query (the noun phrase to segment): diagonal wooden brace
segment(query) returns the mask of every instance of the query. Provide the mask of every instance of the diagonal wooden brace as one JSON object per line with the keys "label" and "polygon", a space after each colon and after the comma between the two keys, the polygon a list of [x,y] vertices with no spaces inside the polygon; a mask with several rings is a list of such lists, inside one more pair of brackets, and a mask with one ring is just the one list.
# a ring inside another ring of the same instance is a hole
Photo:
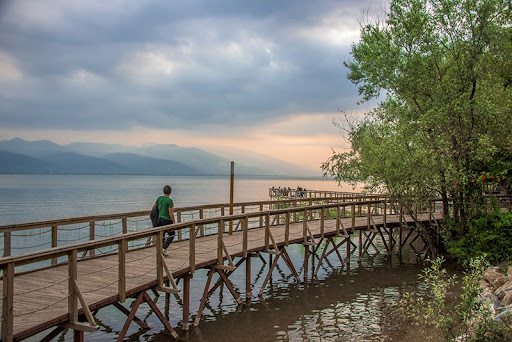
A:
{"label": "diagonal wooden brace", "polygon": [[200,320],[206,301],[211,293],[210,293],[209,289],[211,284],[214,273],[217,272],[219,275],[222,282],[226,285],[236,301],[239,305],[243,303],[240,298],[234,289],[231,283],[227,277],[223,267],[223,265],[215,265],[217,266],[212,266],[208,272],[208,276],[203,293],[203,294],[197,314],[197,315],[194,321],[194,326],[198,326],[200,321]]}
{"label": "diagonal wooden brace", "polygon": [[283,260],[290,270],[294,275],[297,281],[300,281],[300,278],[293,264],[291,259],[284,246],[283,246],[279,249],[279,253],[275,254],[276,256],[273,261],[270,267],[266,277],[261,287],[258,295],[261,296],[263,293],[266,286],[272,275],[273,271],[277,265],[280,257],[284,258],[283,259]]}
{"label": "diagonal wooden brace", "polygon": [[[323,260],[328,257],[328,256],[334,252],[336,252],[339,259],[343,264],[345,263],[338,249],[343,244],[347,242],[348,238],[343,239],[342,241],[337,244],[335,242],[333,238],[334,237],[329,237],[326,242],[325,247],[320,258],[316,268],[314,272],[314,276],[316,277],[321,266]],[[329,251],[328,249],[329,244],[330,242],[333,246]]]}
{"label": "diagonal wooden brace", "polygon": [[162,323],[166,329],[174,338],[178,338],[178,335],[164,316],[160,310],[154,302],[145,291],[142,291],[137,297],[124,325],[117,340],[119,342],[123,341],[124,338],[132,321],[133,321],[138,308],[143,301],[146,301]]}
{"label": "diagonal wooden brace", "polygon": [[168,293],[173,294],[179,293],[182,290],[177,287],[177,286],[176,282],[165,261],[164,255],[160,254],[160,261],[167,276],[171,287],[161,286],[160,285],[157,289],[164,292]]}

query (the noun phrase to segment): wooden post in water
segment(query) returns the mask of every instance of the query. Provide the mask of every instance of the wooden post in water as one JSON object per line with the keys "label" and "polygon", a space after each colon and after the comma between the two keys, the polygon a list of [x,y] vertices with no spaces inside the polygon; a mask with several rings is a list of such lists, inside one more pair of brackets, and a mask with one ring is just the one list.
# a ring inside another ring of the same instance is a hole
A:
{"label": "wooden post in water", "polygon": [[183,296],[183,312],[182,329],[186,331],[189,329],[190,313],[190,281],[192,277],[192,273],[188,273],[183,277],[184,279],[184,283],[183,287],[184,291]]}
{"label": "wooden post in water", "polygon": [[[233,211],[234,193],[234,163],[235,162],[231,161],[231,165],[230,182],[230,200],[229,215],[233,215]],[[233,222],[234,221],[230,220],[229,225],[229,235],[232,235],[233,231]]]}
{"label": "wooden post in water", "polygon": [[246,300],[249,304],[250,303],[251,297],[251,263],[252,255],[250,254],[247,255],[243,257],[245,257],[246,267],[246,272],[245,270],[246,276]]}

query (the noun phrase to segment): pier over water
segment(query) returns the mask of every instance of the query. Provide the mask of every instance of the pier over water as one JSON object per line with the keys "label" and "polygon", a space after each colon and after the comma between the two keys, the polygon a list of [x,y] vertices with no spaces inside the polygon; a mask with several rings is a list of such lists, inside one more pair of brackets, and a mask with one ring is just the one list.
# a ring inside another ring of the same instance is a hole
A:
{"label": "pier over water", "polygon": [[[438,231],[441,217],[440,204],[434,201],[426,208],[418,208],[416,213],[407,213],[398,204],[385,197],[371,196],[328,195],[324,193],[311,197],[240,203],[234,203],[234,215],[226,215],[229,204],[176,208],[177,223],[166,227],[150,228],[147,211],[2,226],[4,257],[0,259],[0,265],[3,271],[2,286],[2,341],[20,340],[49,329],[45,340],[49,341],[66,329],[74,329],[75,340],[83,340],[87,332],[98,329],[94,316],[101,308],[112,305],[126,315],[126,321],[117,339],[122,340],[132,322],[146,328],[146,323],[137,316],[137,310],[141,303],[147,302],[170,335],[179,337],[147,292],[157,291],[178,296],[183,303],[181,330],[188,330],[191,324],[198,325],[207,299],[221,283],[228,288],[235,303],[241,304],[255,291],[262,295],[279,261],[299,283],[316,276],[320,266],[330,254],[336,255],[343,266],[349,268],[350,256],[355,253],[360,261],[363,256],[378,253],[400,253],[404,247],[422,239],[413,225],[413,214],[434,233]],[[190,314],[190,288],[195,271],[203,268],[209,270],[199,307]],[[255,290],[251,276],[251,258],[262,258],[264,253],[272,257],[272,262],[267,264],[266,276],[260,288]],[[245,267],[245,291],[237,291],[232,285],[229,277],[237,268]],[[169,229],[176,230],[176,239],[169,248],[170,257],[162,256],[162,232]],[[293,244],[303,245],[305,249],[303,265],[295,265],[286,248]],[[34,241],[50,241],[52,248],[41,249]],[[136,298],[131,308],[123,306],[127,298]],[[425,255],[428,246],[422,243],[418,255]],[[310,268],[313,255],[319,260],[316,268]],[[74,243],[74,239],[82,239],[85,231],[88,241]],[[214,276],[219,278],[214,284]]]}

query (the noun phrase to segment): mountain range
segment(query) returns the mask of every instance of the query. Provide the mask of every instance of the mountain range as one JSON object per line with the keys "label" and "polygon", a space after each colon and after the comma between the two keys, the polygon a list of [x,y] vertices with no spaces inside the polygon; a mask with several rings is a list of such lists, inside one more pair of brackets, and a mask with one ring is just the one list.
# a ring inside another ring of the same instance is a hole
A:
{"label": "mountain range", "polygon": [[217,154],[196,148],[182,147],[173,144],[161,145],[127,146],[116,144],[106,144],[77,142],[65,145],[60,145],[48,140],[29,141],[19,138],[8,140],[0,141],[0,174],[113,174],[136,175],[227,175],[230,171],[230,160],[235,161],[235,171],[237,175],[268,176],[318,176],[318,172],[268,156],[239,151],[233,155],[233,159],[227,159]]}

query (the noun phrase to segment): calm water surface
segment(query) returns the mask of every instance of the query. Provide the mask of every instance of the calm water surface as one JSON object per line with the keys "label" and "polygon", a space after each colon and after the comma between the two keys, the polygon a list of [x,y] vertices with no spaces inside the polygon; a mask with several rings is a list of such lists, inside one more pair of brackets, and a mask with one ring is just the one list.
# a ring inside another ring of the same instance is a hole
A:
{"label": "calm water surface", "polygon": [[[156,198],[161,195],[163,186],[169,184],[173,187],[172,197],[176,207],[204,204],[229,203],[229,177],[113,176],[63,175],[0,175],[0,225],[4,224],[82,216],[117,213],[150,209]],[[268,200],[268,189],[275,186],[296,188],[298,186],[318,190],[335,190],[340,189],[333,180],[305,180],[247,179],[235,178],[235,189],[234,196],[236,202],[264,200]],[[351,191],[351,187],[345,187],[342,191]]]}
{"label": "calm water surface", "polygon": [[[227,289],[222,287],[208,300],[199,326],[185,332],[176,329],[183,341],[425,341],[425,336],[397,315],[393,304],[404,291],[423,291],[417,277],[423,267],[412,253],[405,252],[402,258],[387,256],[381,253],[357,263],[357,252],[352,255],[349,271],[343,267],[334,252],[322,266],[317,279],[298,284],[281,260],[261,298],[257,296],[269,267],[258,258],[252,258],[253,292],[251,298],[245,299],[245,267],[236,270],[230,278],[241,297],[246,300],[244,305],[238,306]],[[81,176],[0,175],[0,224],[99,214],[105,214],[148,209],[165,184],[173,186],[173,198],[177,206],[229,202],[229,179],[217,177]],[[332,180],[237,179],[235,183],[235,201],[268,200],[268,187],[276,186],[295,188],[299,185],[308,189],[325,190],[340,190]],[[126,317],[112,306],[99,310],[96,316],[101,327],[99,331],[86,334],[86,341],[115,341]],[[163,332],[163,327],[147,304],[142,304],[137,313],[138,317],[145,320],[152,328],[145,331],[132,322],[126,341],[170,341],[170,337]],[[181,327],[182,305],[180,296],[162,296],[154,299],[173,327]],[[191,320],[195,318],[206,279],[206,270],[197,270],[191,283]],[[304,251],[303,246],[295,245],[287,248],[302,279]],[[59,335],[58,341],[72,341],[72,332]],[[434,341],[442,339],[435,331],[428,331]],[[28,341],[39,341],[45,334],[32,336]],[[128,309],[132,298],[124,304]],[[343,191],[351,191],[347,186]]]}

